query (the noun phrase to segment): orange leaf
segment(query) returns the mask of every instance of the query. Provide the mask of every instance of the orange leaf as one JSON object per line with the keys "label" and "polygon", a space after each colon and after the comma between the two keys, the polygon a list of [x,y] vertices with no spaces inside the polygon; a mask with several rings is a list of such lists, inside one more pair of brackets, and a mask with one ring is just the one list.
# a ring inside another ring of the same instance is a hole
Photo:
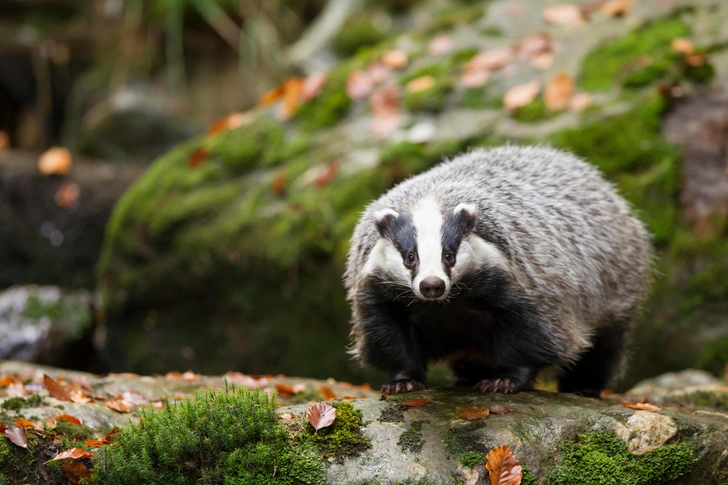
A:
{"label": "orange leaf", "polygon": [[250,118],[250,115],[240,112],[234,112],[218,120],[209,127],[205,134],[206,137],[211,137],[221,132],[237,128],[244,125]]}
{"label": "orange leaf", "polygon": [[60,147],[52,147],[41,155],[38,160],[38,167],[40,172],[44,175],[64,175],[68,173],[72,166],[72,155],[67,149]]}
{"label": "orange leaf", "polygon": [[328,73],[325,71],[318,71],[307,77],[303,82],[301,95],[302,94],[304,101],[309,101],[316,98],[320,94],[328,79]]}
{"label": "orange leaf", "polygon": [[57,417],[56,418],[57,421],[65,421],[70,423],[74,425],[78,425],[82,422],[77,418],[71,415],[65,414],[62,415]]}
{"label": "orange leaf", "polygon": [[44,463],[48,463],[53,461],[69,459],[93,458],[95,455],[81,448],[73,448],[57,454],[54,458]]}
{"label": "orange leaf", "polygon": [[89,439],[85,440],[84,441],[85,445],[88,447],[96,448],[104,445],[107,443],[103,440]]}
{"label": "orange leaf", "polygon": [[28,393],[24,386],[22,382],[15,382],[17,383],[12,383],[7,386],[6,393],[6,397],[23,397],[28,395]]}
{"label": "orange leaf", "polygon": [[16,425],[20,428],[24,428],[39,429],[41,428],[28,420],[23,418],[17,418],[16,423]]}
{"label": "orange leaf", "polygon": [[52,378],[46,374],[44,374],[43,378],[45,386],[49,392],[51,396],[59,400],[66,401],[70,401],[70,396],[68,392],[64,387],[59,384]]}
{"label": "orange leaf", "polygon": [[270,90],[263,95],[259,100],[259,104],[263,105],[267,105],[272,103],[278,100],[284,95],[285,91],[285,83],[275,88]]}
{"label": "orange leaf", "polygon": [[575,85],[573,78],[567,72],[560,72],[552,78],[551,82],[546,87],[544,94],[544,100],[548,109],[554,111],[565,109],[567,106],[574,93]]}
{"label": "orange leaf", "polygon": [[307,414],[308,421],[314,428],[317,431],[322,428],[330,426],[334,421],[336,417],[336,408],[326,403],[315,403],[308,409]]}
{"label": "orange leaf", "polygon": [[633,1],[634,0],[609,0],[602,4],[600,11],[606,16],[609,17],[613,17],[626,15],[630,11]]}
{"label": "orange leaf", "polygon": [[190,157],[188,165],[193,168],[199,165],[203,162],[210,156],[210,152],[206,149],[201,147],[195,150]]}
{"label": "orange leaf", "polygon": [[4,434],[16,445],[28,449],[27,431],[23,428],[9,426],[4,430]]}
{"label": "orange leaf", "polygon": [[408,400],[401,402],[402,406],[411,408],[414,407],[421,407],[426,405],[430,403],[432,401],[429,399],[416,399],[414,400]]}
{"label": "orange leaf", "polygon": [[502,47],[481,52],[469,60],[466,65],[466,68],[481,70],[494,70],[503,68],[511,62],[513,58],[513,50],[509,47]]}
{"label": "orange leaf", "polygon": [[543,52],[533,56],[530,60],[530,65],[534,68],[540,70],[547,70],[553,65],[554,61],[554,54],[551,52]]}
{"label": "orange leaf", "polygon": [[551,37],[546,33],[538,33],[525,38],[515,47],[516,55],[519,59],[524,60],[543,53],[550,52],[552,46]]}
{"label": "orange leaf", "polygon": [[195,382],[201,380],[201,375],[195,373],[190,370],[181,375],[181,379],[186,382]]}
{"label": "orange leaf", "polygon": [[545,20],[553,24],[567,26],[578,26],[583,24],[586,20],[583,10],[578,5],[570,4],[558,4],[543,9],[542,14]]}
{"label": "orange leaf", "polygon": [[624,403],[623,406],[627,408],[652,412],[657,412],[661,410],[661,408],[645,402],[646,403],[637,403],[633,404],[629,403]]}
{"label": "orange leaf", "polygon": [[62,463],[61,468],[64,472],[70,483],[75,484],[79,484],[81,479],[91,476],[92,471],[85,466],[83,462],[71,462],[67,463]]}
{"label": "orange leaf", "polygon": [[371,77],[367,72],[361,71],[355,71],[348,76],[346,86],[346,92],[348,97],[353,100],[361,100],[366,98],[372,91],[374,87],[374,83]]}
{"label": "orange leaf", "polygon": [[520,485],[522,477],[522,469],[519,462],[507,445],[502,445],[491,450],[486,457],[486,468],[489,473],[491,485]]}
{"label": "orange leaf", "polygon": [[132,411],[132,407],[129,403],[122,399],[113,399],[115,400],[106,401],[105,403],[106,407],[119,412],[124,413],[128,413]]}
{"label": "orange leaf", "polygon": [[9,135],[6,131],[0,130],[0,153],[9,150],[10,146],[10,139]]}
{"label": "orange leaf", "polygon": [[685,38],[674,38],[671,44],[671,48],[673,52],[684,54],[688,55],[694,53],[694,47],[691,41]]}
{"label": "orange leaf", "polygon": [[494,405],[489,408],[489,412],[492,414],[506,414],[511,412],[512,410],[499,405]]}
{"label": "orange leaf", "polygon": [[328,185],[334,177],[338,171],[338,163],[335,161],[331,161],[326,167],[324,171],[320,174],[318,176],[315,181],[315,185],[320,188]]}
{"label": "orange leaf", "polygon": [[295,394],[295,393],[292,387],[284,384],[276,384],[276,388],[279,393],[286,395],[291,395]]}
{"label": "orange leaf", "polygon": [[285,90],[283,100],[283,120],[288,120],[292,118],[298,110],[303,100],[302,92],[303,82],[302,78],[293,77],[284,84]]}
{"label": "orange leaf", "polygon": [[539,84],[536,80],[528,83],[521,84],[513,87],[506,92],[503,99],[503,103],[505,108],[508,113],[514,113],[517,109],[527,105],[534,101],[541,89]]}
{"label": "orange leaf", "polygon": [[56,192],[54,198],[57,205],[62,208],[66,208],[74,206],[78,202],[80,195],[80,188],[78,184],[70,182],[62,184]]}
{"label": "orange leaf", "polygon": [[381,61],[394,69],[400,69],[405,67],[408,63],[408,56],[406,52],[399,50],[392,50],[382,54]]}
{"label": "orange leaf", "polygon": [[279,172],[273,180],[272,185],[272,190],[275,195],[282,195],[285,189],[286,185],[286,176],[285,172]]}
{"label": "orange leaf", "polygon": [[73,390],[70,394],[70,398],[72,402],[79,403],[88,403],[94,401],[91,398],[83,394],[83,392],[77,390]]}
{"label": "orange leaf", "polygon": [[466,408],[458,407],[456,409],[456,413],[459,418],[469,420],[478,420],[486,418],[489,414],[489,408],[475,406]]}
{"label": "orange leaf", "polygon": [[354,396],[344,396],[340,399],[345,400],[355,400],[358,399]]}
{"label": "orange leaf", "polygon": [[436,82],[433,76],[425,75],[412,80],[407,83],[406,87],[407,91],[412,92],[418,92],[427,90],[435,86]]}
{"label": "orange leaf", "polygon": [[327,400],[332,400],[336,399],[336,396],[332,388],[327,386],[321,386],[320,388],[319,386],[319,391],[323,394],[324,400],[329,401]]}
{"label": "orange leaf", "polygon": [[9,385],[17,382],[16,378],[9,376],[3,377],[5,378],[0,379],[0,387],[5,387],[9,386]]}

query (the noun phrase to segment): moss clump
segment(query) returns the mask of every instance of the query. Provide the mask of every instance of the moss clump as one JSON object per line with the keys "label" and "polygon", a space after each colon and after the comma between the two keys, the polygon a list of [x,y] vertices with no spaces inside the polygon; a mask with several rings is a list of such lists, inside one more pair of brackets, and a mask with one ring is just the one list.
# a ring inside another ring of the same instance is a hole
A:
{"label": "moss clump", "polygon": [[428,421],[413,421],[408,429],[403,432],[398,441],[398,444],[403,451],[407,451],[415,453],[419,452],[423,449],[424,442],[422,439],[421,432],[423,424]]}
{"label": "moss clump", "polygon": [[411,111],[419,112],[423,111],[430,112],[439,112],[443,110],[447,104],[448,96],[452,89],[454,82],[452,66],[450,62],[442,62],[420,68],[403,77],[402,81],[405,86],[411,81],[423,77],[431,77],[434,82],[430,88],[414,91],[406,89],[403,99],[403,105]]}
{"label": "moss clump", "polygon": [[489,108],[496,109],[502,107],[502,97],[490,95],[490,89],[491,83],[481,87],[465,89],[460,93],[458,104],[464,108],[473,109],[482,109]]}
{"label": "moss clump", "polygon": [[481,453],[473,451],[470,451],[462,453],[458,456],[458,462],[465,467],[471,468],[481,463],[485,463],[485,456]]}
{"label": "moss clump", "polygon": [[527,105],[517,109],[513,114],[513,118],[521,122],[527,123],[536,122],[551,118],[560,113],[556,111],[550,111],[546,106],[544,99],[539,96]]}
{"label": "moss clump", "polygon": [[449,455],[458,456],[464,453],[469,452],[475,452],[484,456],[489,450],[481,443],[479,435],[479,430],[486,426],[485,421],[469,423],[448,430],[444,438],[446,449]]}
{"label": "moss clump", "polygon": [[434,15],[432,21],[423,29],[423,34],[427,36],[440,32],[450,30],[461,24],[470,24],[485,14],[486,10],[485,6],[480,2],[475,4],[466,6],[456,5],[446,8],[438,12]]}
{"label": "moss clump", "polygon": [[521,485],[538,485],[538,477],[532,472],[530,470],[528,466],[522,465],[522,478]]}
{"label": "moss clump", "polygon": [[361,428],[363,424],[361,411],[355,409],[351,403],[345,402],[332,404],[337,410],[336,419],[332,426],[315,431],[310,424],[305,425],[308,432],[306,438],[316,446],[325,458],[334,459],[340,462],[347,456],[355,456],[370,448],[371,444],[370,440],[363,435]]}
{"label": "moss clump", "polygon": [[256,390],[242,388],[224,392],[209,390],[196,393],[195,398],[172,404],[159,412],[149,411],[143,412],[139,423],[125,428],[115,436],[113,445],[103,447],[99,452],[92,481],[109,485],[130,483],[147,484],[164,483],[187,484],[203,484],[222,483],[238,485],[253,483],[262,484],[325,483],[323,463],[308,441],[295,439],[278,420],[274,400]]}
{"label": "moss clump", "polygon": [[409,142],[402,142],[390,144],[383,147],[379,156],[381,165],[390,170],[395,182],[426,170],[434,166],[448,157],[454,155],[467,145],[467,141],[454,141],[438,143],[416,144]]}
{"label": "moss clump", "polygon": [[4,401],[0,405],[3,409],[16,411],[23,408],[28,407],[37,407],[43,404],[42,396],[36,395],[32,395],[25,398],[21,397],[13,397],[9,398]]}
{"label": "moss clump", "polygon": [[666,445],[653,450],[642,456],[631,455],[623,441],[614,432],[597,432],[578,435],[574,441],[564,444],[560,450],[557,465],[549,475],[549,483],[556,485],[564,485],[577,483],[587,485],[619,484],[628,483],[648,485],[665,483],[688,473],[695,462],[693,450],[687,443],[681,443]]}
{"label": "moss clump", "polygon": [[60,467],[60,463],[55,462],[44,465],[45,462],[53,458],[58,451],[58,447],[54,444],[52,439],[43,439],[32,433],[28,433],[28,450],[12,444],[6,437],[0,436],[0,483],[15,484],[29,484],[66,485],[68,481]]}
{"label": "moss clump", "polygon": [[391,403],[381,411],[380,416],[378,420],[379,422],[396,423],[400,423],[404,421],[404,407],[399,404]]}
{"label": "moss clump", "polygon": [[677,38],[691,34],[689,28],[677,18],[666,18],[649,23],[636,29],[625,36],[605,44],[592,50],[583,61],[579,81],[582,88],[589,90],[608,90],[616,83],[631,88],[649,85],[656,80],[665,77],[673,71],[679,70],[681,56],[671,51],[671,41]]}
{"label": "moss clump", "polygon": [[370,18],[366,16],[354,16],[345,22],[341,29],[333,41],[333,51],[340,57],[345,58],[356,54],[361,49],[365,47],[372,46],[379,43],[387,38],[387,33],[378,28]]}
{"label": "moss clump", "polygon": [[243,129],[239,129],[226,131],[206,142],[206,147],[210,153],[210,157],[218,157],[230,173],[239,174],[247,172],[253,168],[274,166],[282,161],[285,144],[285,133],[280,125],[269,117],[261,116]]}

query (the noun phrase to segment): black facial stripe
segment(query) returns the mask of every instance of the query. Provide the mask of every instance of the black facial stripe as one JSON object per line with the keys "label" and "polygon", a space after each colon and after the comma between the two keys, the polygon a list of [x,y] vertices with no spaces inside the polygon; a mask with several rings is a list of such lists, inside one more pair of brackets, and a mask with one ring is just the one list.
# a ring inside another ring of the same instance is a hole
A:
{"label": "black facial stripe", "polygon": [[403,265],[410,253],[414,254],[415,258],[414,264],[410,265],[407,269],[411,271],[413,277],[417,274],[419,265],[419,259],[417,251],[417,234],[416,229],[413,224],[411,216],[407,215],[401,215],[397,217],[388,216],[379,224],[378,228],[382,236],[386,238],[393,243],[402,256]]}
{"label": "black facial stripe", "polygon": [[471,232],[474,224],[474,216],[466,211],[460,211],[456,214],[451,210],[445,212],[443,219],[442,235],[443,259],[443,268],[449,278],[451,275],[452,267],[445,263],[444,256],[446,252],[451,252],[455,257],[463,238]]}

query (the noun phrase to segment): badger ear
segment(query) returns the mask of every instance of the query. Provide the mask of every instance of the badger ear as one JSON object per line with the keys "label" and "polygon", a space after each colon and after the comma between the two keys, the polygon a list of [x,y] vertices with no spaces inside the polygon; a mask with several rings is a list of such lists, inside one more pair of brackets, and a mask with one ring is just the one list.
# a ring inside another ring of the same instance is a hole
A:
{"label": "badger ear", "polygon": [[465,203],[461,203],[452,211],[457,224],[463,231],[466,234],[470,233],[474,228],[476,217],[476,206],[473,204]]}
{"label": "badger ear", "polygon": [[395,220],[399,217],[399,213],[398,213],[392,209],[384,209],[378,211],[374,213],[375,223],[377,230],[382,238],[386,238],[389,234],[390,236],[392,231],[392,226]]}

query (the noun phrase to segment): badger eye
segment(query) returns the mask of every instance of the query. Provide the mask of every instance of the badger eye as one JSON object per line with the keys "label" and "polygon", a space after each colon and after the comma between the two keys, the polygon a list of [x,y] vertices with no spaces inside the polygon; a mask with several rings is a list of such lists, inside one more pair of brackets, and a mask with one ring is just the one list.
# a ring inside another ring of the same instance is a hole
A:
{"label": "badger eye", "polygon": [[445,262],[451,265],[453,265],[455,261],[455,259],[454,254],[450,252],[446,252],[444,255],[444,258]]}
{"label": "badger eye", "polygon": [[408,267],[413,265],[415,261],[415,255],[411,252],[407,254],[407,255],[405,258],[405,265],[408,266]]}

